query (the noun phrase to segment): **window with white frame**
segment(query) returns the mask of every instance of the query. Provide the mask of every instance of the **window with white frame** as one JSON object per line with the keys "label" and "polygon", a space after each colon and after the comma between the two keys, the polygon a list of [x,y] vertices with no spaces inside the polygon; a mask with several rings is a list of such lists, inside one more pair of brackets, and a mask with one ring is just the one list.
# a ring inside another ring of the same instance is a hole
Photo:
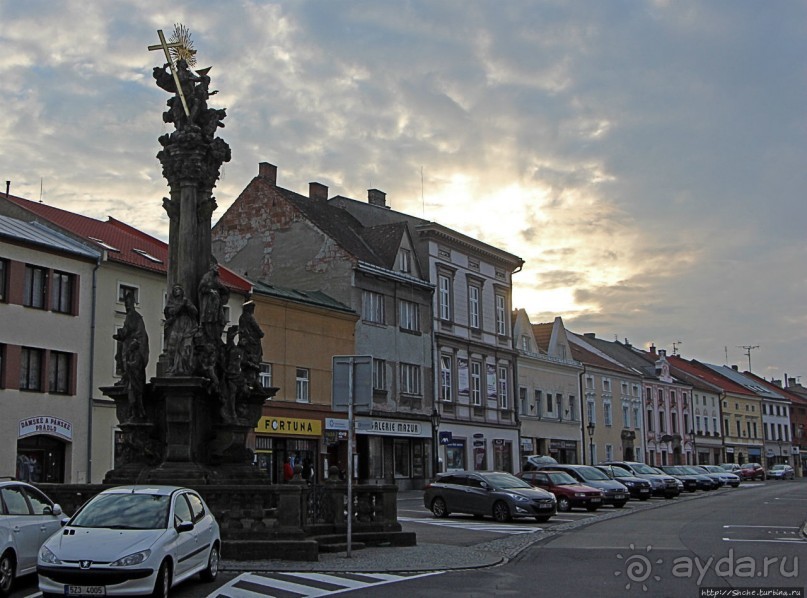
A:
{"label": "window with white frame", "polygon": [[420,330],[419,313],[419,304],[405,300],[400,300],[399,308],[400,326],[401,329],[416,332]]}
{"label": "window with white frame", "polygon": [[596,424],[596,417],[595,404],[593,400],[589,400],[586,405],[587,409],[586,417],[588,422]]}
{"label": "window with white frame", "polygon": [[480,322],[480,296],[481,294],[480,287],[472,284],[468,288],[469,314],[469,325],[471,328],[478,329],[481,327]]}
{"label": "window with white frame", "polygon": [[471,388],[471,403],[475,406],[482,406],[482,366],[481,362],[472,360],[470,364]]}
{"label": "window with white frame", "polygon": [[406,273],[412,273],[412,253],[409,249],[401,248],[399,252],[399,263],[400,271]]}
{"label": "window with white frame", "polygon": [[523,415],[527,415],[527,388],[523,387],[519,387],[519,414]]}
{"label": "window with white frame", "polygon": [[386,378],[386,361],[381,359],[376,359],[374,358],[372,362],[372,372],[373,380],[372,378],[373,390],[380,391],[384,391],[387,389]]}
{"label": "window with white frame", "polygon": [[612,426],[612,406],[610,401],[605,401],[603,404],[603,410],[604,426]]}
{"label": "window with white frame", "polygon": [[606,393],[610,393],[611,391],[611,383],[610,379],[606,378],[603,378],[602,382],[603,388],[603,392]]}
{"label": "window with white frame", "polygon": [[259,383],[262,388],[272,388],[272,364],[267,362],[260,363],[259,378]]}
{"label": "window with white frame", "polygon": [[440,375],[440,400],[447,402],[451,402],[453,399],[453,359],[451,355],[442,354],[440,357],[441,368]]}
{"label": "window with white frame", "polygon": [[45,309],[46,305],[47,283],[47,270],[44,268],[28,264],[25,269],[23,306],[41,309]]}
{"label": "window with white frame", "polygon": [[713,430],[716,434],[720,432],[720,431],[718,428],[718,419],[715,417],[713,417],[712,420],[713,426]]}
{"label": "window with white frame", "polygon": [[530,352],[531,350],[531,343],[529,337],[526,335],[522,335],[521,338],[521,347],[522,351],[526,352]]}
{"label": "window with white frame", "polygon": [[636,405],[634,406],[633,407],[633,417],[634,427],[637,428],[641,428],[640,406]]}
{"label": "window with white frame", "polygon": [[118,287],[117,300],[118,303],[125,304],[126,296],[130,293],[133,297],[135,305],[139,305],[139,288],[135,286],[122,283],[118,283]]}
{"label": "window with white frame", "polygon": [[623,425],[626,429],[630,427],[630,412],[629,405],[623,403],[622,407],[623,421]]}
{"label": "window with white frame", "polygon": [[569,398],[569,420],[576,420],[577,418],[576,407],[577,403],[574,396],[570,395]]}
{"label": "window with white frame", "polygon": [[701,416],[699,415],[695,415],[695,422],[696,430],[697,434],[702,432],[701,421]]}
{"label": "window with white frame", "polygon": [[51,351],[49,356],[48,365],[48,393],[67,394],[71,391],[72,359],[71,354],[55,351]]}
{"label": "window with white frame", "polygon": [[365,321],[374,323],[385,324],[385,304],[383,294],[365,290],[362,293],[362,317]]}
{"label": "window with white frame", "polygon": [[310,402],[309,385],[310,385],[309,372],[308,368],[296,368],[296,400],[299,402]]}
{"label": "window with white frame", "polygon": [[605,447],[605,460],[608,461],[612,461],[613,459],[613,445],[611,444],[606,444]]}
{"label": "window with white frame", "polygon": [[72,313],[74,288],[76,277],[67,273],[54,271],[51,280],[51,309],[55,312],[68,314]]}
{"label": "window with white frame", "polygon": [[439,319],[445,321],[450,321],[452,317],[451,312],[451,305],[452,301],[451,292],[451,278],[441,273],[438,277],[438,299]]}
{"label": "window with white frame", "polygon": [[534,392],[534,396],[535,402],[534,407],[536,415],[540,417],[543,415],[543,411],[542,398],[543,394],[541,390],[536,389]]}
{"label": "window with white frame", "polygon": [[405,363],[401,363],[400,367],[401,377],[401,391],[403,394],[416,395],[421,395],[421,369],[419,365]]}
{"label": "window with white frame", "polygon": [[496,331],[499,336],[507,336],[507,324],[506,301],[505,295],[496,294],[495,299],[496,323]]}
{"label": "window with white frame", "polygon": [[508,382],[508,367],[501,365],[498,368],[498,391],[500,408],[504,410],[509,409]]}
{"label": "window with white frame", "polygon": [[710,430],[709,429],[709,419],[708,417],[704,417],[703,419],[704,423],[704,432],[707,434],[709,434]]}
{"label": "window with white frame", "polygon": [[639,386],[634,384],[633,386],[632,384],[632,396],[637,397],[639,397]]}

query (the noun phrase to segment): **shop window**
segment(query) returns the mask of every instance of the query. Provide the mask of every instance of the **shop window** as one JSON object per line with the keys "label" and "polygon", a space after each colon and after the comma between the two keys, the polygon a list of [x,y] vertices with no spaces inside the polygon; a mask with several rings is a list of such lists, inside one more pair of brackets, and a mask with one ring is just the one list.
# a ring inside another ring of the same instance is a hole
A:
{"label": "shop window", "polygon": [[39,349],[23,347],[21,350],[21,356],[19,390],[38,391],[42,391],[42,377],[43,351]]}
{"label": "shop window", "polygon": [[47,281],[47,270],[43,268],[31,265],[26,265],[25,270],[23,306],[40,309],[44,309],[46,305]]}
{"label": "shop window", "polygon": [[445,451],[446,457],[445,468],[447,471],[456,470],[463,470],[467,469],[467,465],[465,455],[465,440],[455,438],[445,446]]}
{"label": "shop window", "polygon": [[368,446],[368,478],[373,479],[384,479],[383,462],[384,462],[383,439],[377,436],[367,436]]}
{"label": "shop window", "polygon": [[400,439],[396,438],[393,443],[394,459],[394,474],[396,478],[407,478],[411,477],[411,459],[408,439]]}

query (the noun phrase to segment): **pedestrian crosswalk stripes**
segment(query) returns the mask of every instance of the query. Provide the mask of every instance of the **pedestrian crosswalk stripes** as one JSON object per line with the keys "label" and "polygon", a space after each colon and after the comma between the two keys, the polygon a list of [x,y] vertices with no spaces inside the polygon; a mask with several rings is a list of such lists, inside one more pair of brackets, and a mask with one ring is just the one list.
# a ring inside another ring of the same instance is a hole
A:
{"label": "pedestrian crosswalk stripes", "polygon": [[442,571],[407,574],[397,575],[393,574],[352,572],[336,573],[297,572],[244,573],[240,575],[210,594],[207,598],[312,598],[384,585],[442,573]]}
{"label": "pedestrian crosswalk stripes", "polygon": [[513,535],[531,533],[542,531],[542,527],[528,526],[521,526],[509,523],[501,524],[454,519],[418,518],[398,517],[398,522],[407,522],[416,523],[476,531],[486,531],[504,534]]}

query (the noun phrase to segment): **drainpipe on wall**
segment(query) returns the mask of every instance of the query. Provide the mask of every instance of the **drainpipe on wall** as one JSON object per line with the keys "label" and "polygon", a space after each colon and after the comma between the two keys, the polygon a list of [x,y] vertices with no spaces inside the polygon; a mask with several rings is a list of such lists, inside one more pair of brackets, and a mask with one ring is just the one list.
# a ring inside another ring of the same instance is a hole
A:
{"label": "drainpipe on wall", "polygon": [[583,368],[579,374],[578,378],[579,380],[579,388],[578,395],[580,398],[580,428],[582,452],[583,457],[582,462],[584,464],[588,463],[586,451],[586,430],[585,421],[586,417],[584,409],[583,390],[584,390],[583,377],[586,372],[585,364],[583,364]]}
{"label": "drainpipe on wall", "polygon": [[90,366],[89,377],[88,416],[87,451],[87,478],[86,483],[92,484],[92,453],[93,445],[92,441],[93,433],[93,400],[94,378],[94,351],[95,345],[96,323],[97,291],[97,278],[102,258],[98,257],[97,262],[93,270],[92,295],[91,322],[90,354],[89,361]]}

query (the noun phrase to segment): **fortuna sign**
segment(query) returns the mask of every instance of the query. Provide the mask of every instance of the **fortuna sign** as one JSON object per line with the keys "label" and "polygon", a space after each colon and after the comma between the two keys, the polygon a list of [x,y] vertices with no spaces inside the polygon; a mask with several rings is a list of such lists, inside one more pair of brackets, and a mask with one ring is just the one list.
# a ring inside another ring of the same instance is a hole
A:
{"label": "fortuna sign", "polygon": [[259,420],[258,425],[255,429],[255,433],[268,434],[296,435],[311,436],[318,436],[322,435],[322,421],[313,419],[290,418],[274,417],[263,417]]}
{"label": "fortuna sign", "polygon": [[72,442],[72,423],[62,419],[50,416],[37,416],[28,418],[19,421],[18,439],[39,434],[45,434],[58,437]]}

